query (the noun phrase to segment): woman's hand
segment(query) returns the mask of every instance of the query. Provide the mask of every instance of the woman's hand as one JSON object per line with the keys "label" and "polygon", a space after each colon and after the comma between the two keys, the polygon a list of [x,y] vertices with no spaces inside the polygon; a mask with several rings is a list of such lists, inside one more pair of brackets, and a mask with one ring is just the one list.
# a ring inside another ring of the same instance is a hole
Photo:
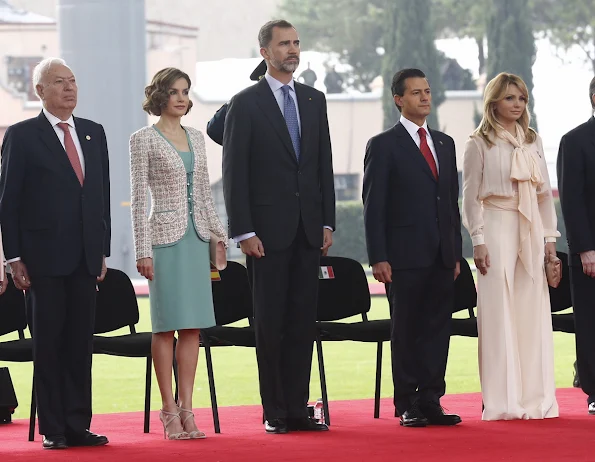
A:
{"label": "woman's hand", "polygon": [[136,264],[138,272],[148,280],[152,281],[154,276],[154,272],[152,258],[148,257],[146,258],[142,258],[137,260],[137,264]]}
{"label": "woman's hand", "polygon": [[556,249],[556,243],[554,242],[546,242],[545,245],[545,258],[548,262],[550,255],[555,257],[557,256]]}
{"label": "woman's hand", "polygon": [[485,244],[474,246],[473,252],[475,256],[473,256],[476,267],[482,275],[487,275],[487,270],[490,266],[490,258],[488,250]]}

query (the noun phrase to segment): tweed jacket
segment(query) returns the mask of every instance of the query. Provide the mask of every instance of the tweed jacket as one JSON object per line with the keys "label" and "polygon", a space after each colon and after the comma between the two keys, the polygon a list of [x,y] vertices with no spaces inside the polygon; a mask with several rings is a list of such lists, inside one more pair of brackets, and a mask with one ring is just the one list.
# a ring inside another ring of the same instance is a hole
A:
{"label": "tweed jacket", "polygon": [[[136,259],[152,257],[152,246],[172,244],[184,237],[188,224],[187,174],[182,160],[175,149],[151,125],[141,129],[131,135],[130,142],[131,200],[131,209]],[[194,151],[194,172],[192,197],[194,214],[194,224],[202,241],[209,242],[211,233],[222,239],[227,248],[227,231],[218,216],[213,201],[208,172],[204,138],[202,133],[194,128],[185,127]],[[147,188],[151,195],[151,210],[147,219]]]}

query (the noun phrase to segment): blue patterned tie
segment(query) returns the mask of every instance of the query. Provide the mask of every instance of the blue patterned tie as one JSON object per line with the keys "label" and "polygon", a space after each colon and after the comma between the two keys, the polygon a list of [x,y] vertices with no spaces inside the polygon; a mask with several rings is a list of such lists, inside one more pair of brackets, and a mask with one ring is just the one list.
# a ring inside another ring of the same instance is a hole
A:
{"label": "blue patterned tie", "polygon": [[284,116],[286,123],[292,142],[297,159],[299,162],[300,154],[300,136],[297,112],[293,98],[289,95],[290,89],[289,85],[284,85],[281,89],[284,96]]}

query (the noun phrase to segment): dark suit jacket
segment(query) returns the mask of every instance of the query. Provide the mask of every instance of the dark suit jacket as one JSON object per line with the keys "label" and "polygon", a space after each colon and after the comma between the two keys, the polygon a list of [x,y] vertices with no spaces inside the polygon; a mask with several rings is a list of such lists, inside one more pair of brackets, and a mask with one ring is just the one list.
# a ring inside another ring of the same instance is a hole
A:
{"label": "dark suit jacket", "polygon": [[331,150],[325,97],[320,91],[296,82],[295,87],[301,123],[301,156],[298,164],[287,126],[267,80],[263,78],[260,82],[232,97],[225,121],[223,152],[223,183],[225,200],[232,237],[254,231],[263,243],[264,249],[281,250],[291,245],[297,233],[300,216],[309,242],[314,247],[322,246],[323,226],[335,227],[335,200]]}
{"label": "dark suit jacket", "polygon": [[458,203],[458,180],[454,142],[451,137],[434,130],[430,132],[437,154],[439,166],[439,180],[436,181],[424,157],[403,125],[399,124],[374,137],[368,142],[364,163],[364,174],[363,193],[366,239],[370,265],[387,260],[394,270],[429,267],[435,262],[439,252],[444,266],[451,268],[462,256],[461,224]]}
{"label": "dark suit jacket", "polygon": [[224,131],[225,121],[228,105],[228,103],[221,106],[207,124],[207,133],[210,138],[219,145],[223,145],[223,137]]}
{"label": "dark suit jacket", "polygon": [[581,265],[579,253],[595,249],[595,118],[591,117],[587,122],[577,127],[563,136],[559,148],[557,163],[557,170],[558,186],[569,249],[571,256],[571,264]]}
{"label": "dark suit jacket", "polygon": [[108,152],[105,134],[102,126],[87,119],[74,118],[77,133],[83,152],[85,163],[85,179],[82,187],[52,126],[42,112],[38,117],[21,122],[8,128],[2,146],[2,166],[0,180],[0,222],[6,260],[20,257],[27,267],[30,275],[54,277],[72,274],[84,257],[90,275],[100,275],[103,256],[110,256],[110,194]]}

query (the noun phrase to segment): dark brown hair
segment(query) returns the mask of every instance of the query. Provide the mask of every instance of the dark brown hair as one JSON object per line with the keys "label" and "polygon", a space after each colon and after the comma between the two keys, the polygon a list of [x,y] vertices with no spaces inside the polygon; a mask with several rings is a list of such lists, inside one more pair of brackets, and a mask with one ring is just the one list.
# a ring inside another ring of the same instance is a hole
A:
{"label": "dark brown hair", "polygon": [[592,108],[595,109],[595,101],[593,101],[593,97],[595,94],[595,76],[591,81],[590,83],[589,90],[590,97]]}
{"label": "dark brown hair", "polygon": [[[406,87],[406,80],[409,78],[426,78],[426,76],[421,70],[413,68],[408,68],[398,71],[393,77],[391,87],[391,92],[393,97],[397,95],[402,97],[405,93]],[[403,109],[397,105],[399,112]]]}
{"label": "dark brown hair", "polygon": [[281,20],[272,20],[263,25],[260,30],[258,36],[259,46],[262,48],[267,48],[272,40],[273,30],[276,26],[283,29],[294,28],[292,24],[285,20],[279,19]]}
{"label": "dark brown hair", "polygon": [[[145,89],[145,94],[146,98],[143,104],[143,110],[149,114],[157,116],[161,115],[162,109],[166,107],[170,97],[169,90],[178,79],[183,78],[187,81],[189,89],[191,88],[191,81],[188,75],[182,71],[176,68],[166,68],[157,72],[150,83]],[[190,99],[186,115],[194,105]]]}

